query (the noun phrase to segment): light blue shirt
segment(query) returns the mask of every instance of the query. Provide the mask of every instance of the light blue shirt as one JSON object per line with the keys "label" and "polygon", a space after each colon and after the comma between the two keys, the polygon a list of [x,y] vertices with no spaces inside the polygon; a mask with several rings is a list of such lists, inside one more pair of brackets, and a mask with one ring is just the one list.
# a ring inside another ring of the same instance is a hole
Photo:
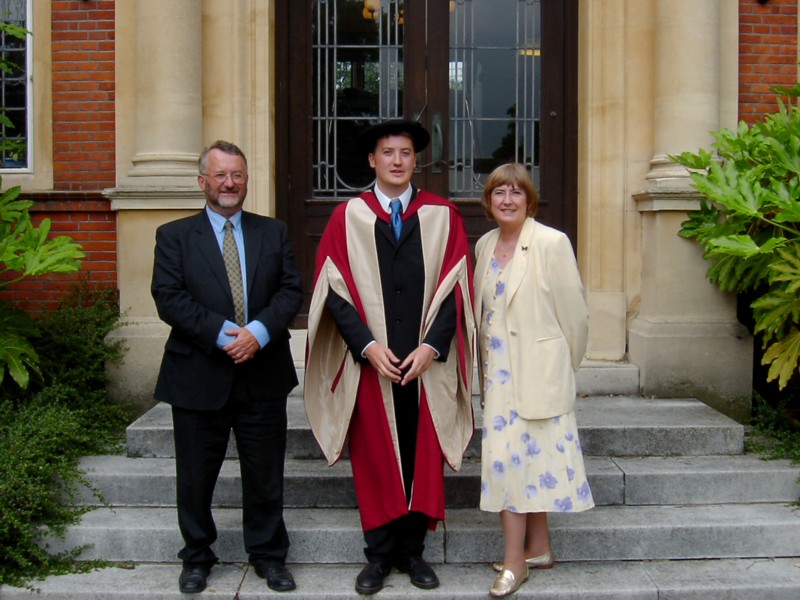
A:
{"label": "light blue shirt", "polygon": [[[220,252],[223,253],[224,227],[226,220],[230,220],[233,226],[233,232],[239,254],[245,305],[245,320],[248,321],[248,297],[245,256],[243,234],[241,224],[243,212],[239,211],[228,219],[206,206],[206,210],[219,245]],[[264,324],[257,320],[247,322],[245,326],[254,336],[262,349],[270,340],[270,336]],[[236,323],[226,320],[218,334],[216,343],[217,347],[222,348],[235,340],[234,336],[226,335],[224,331],[239,327]]]}

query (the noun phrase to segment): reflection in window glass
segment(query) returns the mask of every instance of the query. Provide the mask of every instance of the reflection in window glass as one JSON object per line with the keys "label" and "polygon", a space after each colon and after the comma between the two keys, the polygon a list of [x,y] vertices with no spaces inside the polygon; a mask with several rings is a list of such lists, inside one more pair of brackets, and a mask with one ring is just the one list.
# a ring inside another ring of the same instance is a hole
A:
{"label": "reflection in window glass", "polygon": [[540,111],[540,36],[540,0],[457,0],[451,3],[450,32],[450,159],[451,163],[450,196],[457,198],[474,198],[482,191],[486,175],[500,164],[513,161],[525,164],[531,172],[534,183],[538,184],[538,138]]}
{"label": "reflection in window glass", "polygon": [[353,151],[354,141],[359,132],[374,121],[400,117],[402,113],[403,71],[403,2],[398,0],[316,0],[314,9],[313,32],[313,194],[317,199],[347,196],[368,186],[375,177],[364,156],[359,156]]}
{"label": "reflection in window glass", "polygon": [[27,37],[24,32],[27,27],[27,0],[0,0],[0,20],[3,24],[0,30],[0,109],[0,168],[7,169],[28,168],[28,79],[29,63]]}
{"label": "reflection in window glass", "polygon": [[[540,0],[451,0],[449,29],[450,51],[448,72],[426,74],[433,78],[448,77],[449,87],[449,195],[454,198],[475,199],[480,195],[486,175],[497,165],[514,160],[529,167],[534,182],[538,184],[538,139],[540,112],[541,30]],[[361,130],[375,121],[400,117],[403,113],[404,72],[403,67],[403,38],[405,3],[401,0],[315,0],[313,7],[313,149],[313,197],[322,199],[347,197],[371,184],[374,174],[364,158],[353,151],[353,141]]]}

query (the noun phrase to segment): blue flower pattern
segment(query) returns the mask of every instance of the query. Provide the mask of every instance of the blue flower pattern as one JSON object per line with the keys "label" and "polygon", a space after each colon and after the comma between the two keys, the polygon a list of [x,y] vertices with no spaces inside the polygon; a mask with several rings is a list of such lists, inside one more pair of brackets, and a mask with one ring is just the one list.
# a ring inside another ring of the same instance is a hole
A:
{"label": "blue flower pattern", "polygon": [[475,291],[482,294],[483,312],[479,341],[482,345],[483,387],[485,400],[484,425],[481,429],[482,449],[481,508],[493,512],[504,510],[512,512],[577,512],[593,507],[594,503],[586,475],[574,412],[540,421],[522,419],[513,407],[513,380],[505,335],[505,296],[507,289],[502,270],[493,258],[485,289]]}

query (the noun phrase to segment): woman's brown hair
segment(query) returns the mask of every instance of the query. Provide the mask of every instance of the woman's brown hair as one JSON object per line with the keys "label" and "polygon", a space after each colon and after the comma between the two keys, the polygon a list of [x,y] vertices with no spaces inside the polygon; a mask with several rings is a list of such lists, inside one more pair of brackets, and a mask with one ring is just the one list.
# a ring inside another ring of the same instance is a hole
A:
{"label": "woman's brown hair", "polygon": [[494,189],[508,184],[516,187],[525,193],[527,206],[526,215],[530,217],[535,216],[538,206],[539,196],[527,170],[521,163],[506,163],[495,168],[487,178],[481,198],[481,204],[488,219],[494,221],[491,209],[491,196]]}

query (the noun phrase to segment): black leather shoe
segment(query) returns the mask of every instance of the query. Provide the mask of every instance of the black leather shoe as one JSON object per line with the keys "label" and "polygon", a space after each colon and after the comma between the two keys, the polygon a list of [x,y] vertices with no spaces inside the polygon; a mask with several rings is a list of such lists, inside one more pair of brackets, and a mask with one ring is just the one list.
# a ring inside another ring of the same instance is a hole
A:
{"label": "black leather shoe", "polygon": [[421,589],[433,589],[439,586],[439,580],[432,568],[422,557],[413,556],[400,560],[396,565],[397,569],[402,573],[408,573],[412,584]]}
{"label": "black leather shoe", "polygon": [[377,562],[370,562],[363,568],[356,578],[355,589],[359,594],[373,594],[379,591],[383,588],[384,581],[391,571],[391,567]]}
{"label": "black leather shoe", "polygon": [[201,593],[206,587],[206,581],[210,571],[209,567],[195,566],[188,566],[183,568],[179,577],[179,589],[181,593]]}
{"label": "black leather shoe", "polygon": [[255,566],[256,573],[260,578],[265,578],[269,588],[278,592],[290,591],[296,589],[296,583],[290,571],[283,565],[266,567],[266,566],[258,564],[253,566]]}

